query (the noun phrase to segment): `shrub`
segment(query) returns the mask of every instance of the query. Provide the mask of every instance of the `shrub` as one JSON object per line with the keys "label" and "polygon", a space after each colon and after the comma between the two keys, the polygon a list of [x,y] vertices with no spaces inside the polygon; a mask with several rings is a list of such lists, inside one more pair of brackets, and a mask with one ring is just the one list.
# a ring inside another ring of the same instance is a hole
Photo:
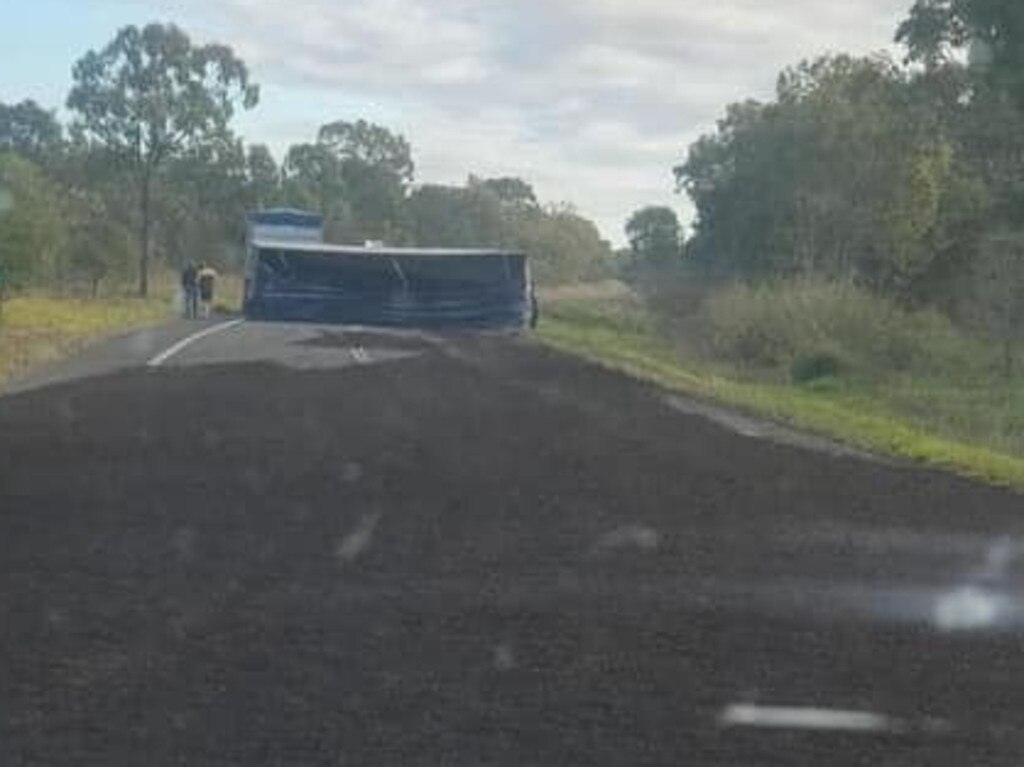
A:
{"label": "shrub", "polygon": [[825,351],[806,354],[800,354],[793,361],[791,368],[791,378],[796,383],[807,383],[825,378],[838,376],[842,369],[842,362],[835,354]]}
{"label": "shrub", "polygon": [[965,372],[983,368],[985,351],[980,352],[974,339],[957,330],[947,318],[932,310],[911,312],[850,283],[805,279],[757,285],[733,284],[719,290],[706,299],[694,320],[707,353],[714,357],[743,366],[788,371],[794,380],[812,380],[817,377],[860,371],[911,372],[962,377]]}

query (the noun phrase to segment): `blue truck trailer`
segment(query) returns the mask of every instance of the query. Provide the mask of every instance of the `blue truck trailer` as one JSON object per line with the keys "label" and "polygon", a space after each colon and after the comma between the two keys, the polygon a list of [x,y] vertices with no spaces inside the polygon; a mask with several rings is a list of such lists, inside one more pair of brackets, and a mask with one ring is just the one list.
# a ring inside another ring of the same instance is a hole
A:
{"label": "blue truck trailer", "polygon": [[402,248],[376,244],[360,246],[330,244],[323,241],[323,221],[320,216],[302,211],[277,209],[249,215],[244,314],[251,320],[299,321],[393,327],[518,329],[535,321],[536,307],[526,254],[500,249]]}

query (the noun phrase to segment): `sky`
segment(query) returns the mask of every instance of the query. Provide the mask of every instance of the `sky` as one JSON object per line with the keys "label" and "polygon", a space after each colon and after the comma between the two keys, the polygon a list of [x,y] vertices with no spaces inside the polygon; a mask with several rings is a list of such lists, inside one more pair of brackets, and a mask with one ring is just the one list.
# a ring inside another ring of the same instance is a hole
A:
{"label": "sky", "polygon": [[800,60],[836,51],[864,54],[892,48],[892,34],[913,0],[3,0],[0,28],[0,102],[32,98],[50,108],[60,108],[69,88],[73,63],[87,50],[102,47],[121,26],[158,20],[176,22],[198,42],[228,43],[246,60],[263,93],[258,108],[239,117],[234,127],[251,143],[267,143],[279,159],[289,144],[313,140],[319,126],[332,120],[365,118],[403,133],[412,143],[419,182],[462,184],[470,173],[483,176],[517,175],[532,183],[543,201],[566,201],[597,222],[606,238],[621,244],[623,224],[633,210],[648,204],[670,205],[687,221],[691,213],[685,197],[675,194],[671,168],[685,157],[687,145],[712,128],[728,103],[747,98],[770,98],[779,70]]}

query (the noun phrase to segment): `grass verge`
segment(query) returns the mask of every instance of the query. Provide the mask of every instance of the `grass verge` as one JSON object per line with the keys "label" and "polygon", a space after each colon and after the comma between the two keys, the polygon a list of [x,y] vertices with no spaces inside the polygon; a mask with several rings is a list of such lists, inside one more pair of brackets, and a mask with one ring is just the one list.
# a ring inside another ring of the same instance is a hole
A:
{"label": "grass verge", "polygon": [[619,300],[605,301],[599,309],[592,298],[548,302],[539,331],[542,340],[554,347],[626,373],[693,396],[708,399],[777,420],[875,452],[906,458],[998,484],[1024,489],[1024,458],[938,435],[891,412],[868,395],[825,387],[808,389],[785,384],[740,380],[717,373],[698,362],[683,361],[675,348],[657,335],[653,322],[637,304]]}
{"label": "grass verge", "polygon": [[[90,342],[115,332],[159,324],[181,313],[181,299],[177,273],[159,268],[151,273],[149,298],[143,299],[121,295],[119,291],[130,293],[134,286],[115,286],[110,296],[97,299],[63,298],[41,295],[24,295],[5,301],[0,319],[0,391],[6,382],[37,365],[72,354]],[[214,306],[216,313],[233,314],[240,312],[243,292],[243,279],[236,274],[223,274],[218,278]]]}
{"label": "grass verge", "polygon": [[0,389],[10,379],[27,371],[33,366],[71,354],[89,342],[115,331],[157,324],[167,319],[172,311],[172,305],[165,295],[149,299],[115,298],[92,300],[29,296],[17,297],[5,302],[0,327]]}

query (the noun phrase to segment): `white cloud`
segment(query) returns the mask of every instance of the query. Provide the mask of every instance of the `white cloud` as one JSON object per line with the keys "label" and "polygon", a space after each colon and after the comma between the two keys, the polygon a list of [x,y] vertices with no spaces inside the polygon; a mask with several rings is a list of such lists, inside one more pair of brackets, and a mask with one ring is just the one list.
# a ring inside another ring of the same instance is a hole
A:
{"label": "white cloud", "polygon": [[[356,116],[378,119],[405,132],[413,143],[421,181],[462,181],[468,172],[518,174],[533,182],[544,197],[570,200],[598,221],[607,236],[620,241],[622,222],[636,206],[667,202],[683,210],[686,201],[672,195],[671,169],[697,134],[711,128],[727,103],[749,96],[769,96],[780,67],[835,49],[866,53],[887,47],[911,0],[577,0],[237,0],[163,0],[176,19],[235,46],[249,61],[258,80],[271,86],[257,116],[244,121],[250,140],[268,140],[277,145],[311,138],[319,121]],[[299,116],[273,96],[302,93],[302,117],[310,122],[301,132]],[[273,135],[259,135],[261,125]]]}

